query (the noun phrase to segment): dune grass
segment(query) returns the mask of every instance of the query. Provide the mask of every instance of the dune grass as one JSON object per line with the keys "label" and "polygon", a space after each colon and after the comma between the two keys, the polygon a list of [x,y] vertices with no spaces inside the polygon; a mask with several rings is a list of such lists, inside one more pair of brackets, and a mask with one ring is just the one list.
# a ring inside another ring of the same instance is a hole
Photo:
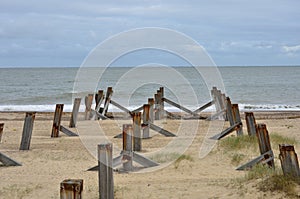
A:
{"label": "dune grass", "polygon": [[224,138],[221,140],[220,141],[220,146],[226,150],[233,151],[234,151],[247,148],[253,148],[257,147],[257,138],[254,136],[242,135],[244,136],[231,136]]}
{"label": "dune grass", "polygon": [[[265,165],[259,164],[254,166],[246,173],[244,177],[237,179],[239,185],[244,184],[251,183],[249,182],[254,181],[258,190],[264,192],[280,192],[291,198],[300,198],[300,178],[290,177],[283,175],[281,168],[273,169]],[[248,154],[253,154],[253,150],[258,150],[258,142],[256,136],[249,137],[247,134],[243,136],[230,136],[222,139],[219,144],[222,150],[226,150],[228,152],[227,155],[231,156],[231,163],[235,165],[239,165],[243,160],[244,162]],[[277,133],[269,133],[271,144],[274,148],[280,144],[287,144],[296,145],[297,141],[293,138],[286,137],[281,135]]]}

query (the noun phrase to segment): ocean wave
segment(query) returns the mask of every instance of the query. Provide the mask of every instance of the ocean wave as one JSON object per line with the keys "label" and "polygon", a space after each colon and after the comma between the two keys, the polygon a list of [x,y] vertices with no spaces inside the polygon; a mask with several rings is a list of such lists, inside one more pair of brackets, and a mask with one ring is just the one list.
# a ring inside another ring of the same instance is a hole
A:
{"label": "ocean wave", "polygon": [[[242,111],[300,111],[300,105],[271,105],[265,104],[259,105],[243,104],[239,104],[239,109]],[[46,105],[0,105],[0,111],[5,112],[14,112],[19,111],[26,112],[24,111],[45,112],[54,112],[55,110],[55,104],[50,104]],[[182,111],[175,107],[165,105],[165,110],[166,110],[170,112],[182,112]],[[64,107],[64,112],[71,112],[74,105],[70,104],[65,104]],[[116,107],[112,105],[109,106],[109,111],[112,112],[120,112],[121,110]],[[212,106],[204,110],[204,112],[214,112],[216,107]],[[129,107],[125,107],[130,110],[134,110],[140,107],[141,106],[127,106]],[[184,106],[187,108],[193,111],[200,107],[190,106]],[[85,108],[84,104],[81,104],[79,111],[84,113],[85,109]],[[92,108],[96,107],[93,103]]]}

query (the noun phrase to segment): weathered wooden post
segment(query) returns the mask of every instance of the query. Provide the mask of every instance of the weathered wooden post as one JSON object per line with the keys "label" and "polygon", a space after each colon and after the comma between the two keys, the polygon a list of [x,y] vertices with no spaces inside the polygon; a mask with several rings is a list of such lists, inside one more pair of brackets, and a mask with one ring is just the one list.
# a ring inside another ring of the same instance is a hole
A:
{"label": "weathered wooden post", "polygon": [[[241,121],[239,109],[238,104],[232,104],[232,109],[234,122],[235,124],[237,123],[241,123]],[[243,128],[242,124],[238,126],[237,127],[236,131],[238,136],[244,135],[243,134]]]}
{"label": "weathered wooden post", "polygon": [[34,121],[35,117],[35,112],[27,112],[25,118],[23,129],[22,137],[20,146],[20,150],[29,150],[30,146],[31,139],[33,128]]}
{"label": "weathered wooden post", "polygon": [[144,140],[145,138],[149,138],[149,134],[150,128],[149,129],[150,113],[150,105],[148,104],[144,104],[143,109],[143,123],[145,126],[143,128],[143,136]]}
{"label": "weathered wooden post", "polygon": [[81,98],[75,98],[74,101],[73,108],[70,121],[69,126],[71,128],[72,128],[76,127],[77,119],[80,106],[81,100]]}
{"label": "weathered wooden post", "polygon": [[102,199],[113,199],[114,197],[114,184],[113,177],[112,158],[112,149],[113,145],[112,143],[108,143],[106,144],[99,144],[98,147],[98,164],[99,172],[98,170],[99,190],[99,198]]}
{"label": "weathered wooden post", "polygon": [[255,118],[253,112],[245,112],[245,118],[247,127],[247,131],[249,136],[255,136],[256,134],[256,123]]}
{"label": "weathered wooden post", "polygon": [[123,158],[127,159],[125,160],[127,161],[123,163],[123,167],[125,171],[132,171],[133,167],[132,162],[133,157],[132,150],[132,137],[133,131],[132,124],[124,124],[123,127]]}
{"label": "weathered wooden post", "polygon": [[106,117],[106,115],[108,111],[108,107],[110,103],[111,98],[113,94],[113,90],[112,87],[108,87],[107,90],[105,100],[104,106],[102,114],[104,114]]}
{"label": "weathered wooden post", "polygon": [[61,181],[60,188],[60,199],[82,199],[83,181],[82,179],[67,179],[62,182]]}
{"label": "weathered wooden post", "polygon": [[63,111],[64,104],[56,104],[56,107],[54,115],[53,125],[52,130],[51,137],[58,137],[59,135],[60,127],[61,119]]}
{"label": "weathered wooden post", "polygon": [[152,124],[154,121],[154,99],[153,98],[149,98],[148,101],[149,107],[150,105],[149,110],[149,120]]}
{"label": "weathered wooden post", "polygon": [[[269,138],[269,134],[266,127],[266,124],[257,124],[256,127],[256,134],[258,139],[259,147],[261,155],[262,155],[266,153],[270,151],[272,151],[271,146],[270,140]],[[267,163],[270,167],[275,168],[274,161],[274,160],[272,156],[268,154],[264,155],[264,159],[267,160],[269,159],[269,161],[267,161]]]}
{"label": "weathered wooden post", "polygon": [[95,100],[96,104],[95,111],[99,105],[100,101],[104,98],[104,91],[102,90],[98,90],[98,91],[95,95]]}
{"label": "weathered wooden post", "polygon": [[154,114],[154,118],[155,120],[159,120],[159,96],[157,92],[155,95],[154,93],[154,100],[155,104],[154,107],[155,111]]}
{"label": "weathered wooden post", "polygon": [[133,113],[133,136],[134,134],[133,141],[133,151],[141,151],[142,149],[142,144],[141,140],[142,142],[141,135],[141,112],[137,112],[139,113]]}
{"label": "weathered wooden post", "polygon": [[160,98],[159,103],[160,101],[159,110],[159,118],[162,119],[164,118],[164,100],[163,102],[164,94],[164,87],[159,87],[161,88],[157,91],[160,93]]}
{"label": "weathered wooden post", "polygon": [[[216,97],[220,107],[220,111],[225,111],[225,103],[222,99],[222,94],[220,90],[217,90],[216,93]],[[225,112],[224,112],[220,115],[219,119],[223,120],[224,119],[225,121]]]}
{"label": "weathered wooden post", "polygon": [[226,97],[224,93],[221,93],[220,97],[221,103],[222,101],[222,106],[224,110],[223,116],[226,122],[227,121],[228,121],[227,115],[226,112],[227,114],[226,108],[227,110],[226,101]]}
{"label": "weathered wooden post", "polygon": [[4,127],[4,123],[0,123],[0,143],[1,143],[3,131]]}
{"label": "weathered wooden post", "polygon": [[85,97],[85,107],[86,105],[85,112],[85,120],[90,120],[91,118],[92,112],[91,105],[92,107],[93,98],[93,94],[87,94],[89,95]]}
{"label": "weathered wooden post", "polygon": [[233,126],[235,122],[234,121],[233,113],[232,109],[232,105],[231,101],[229,97],[226,97],[226,113],[229,123],[230,121],[230,126]]}
{"label": "weathered wooden post", "polygon": [[[216,113],[221,112],[219,111],[223,111],[222,110],[220,102],[218,95],[218,91],[216,87],[213,87],[211,91],[211,95],[214,101],[215,106],[216,110]],[[220,120],[222,116],[220,116],[219,118]]]}
{"label": "weathered wooden post", "polygon": [[282,144],[278,146],[280,151],[279,157],[284,175],[294,177],[300,177],[300,173],[299,164],[298,160],[297,155],[295,152],[294,147],[293,145]]}

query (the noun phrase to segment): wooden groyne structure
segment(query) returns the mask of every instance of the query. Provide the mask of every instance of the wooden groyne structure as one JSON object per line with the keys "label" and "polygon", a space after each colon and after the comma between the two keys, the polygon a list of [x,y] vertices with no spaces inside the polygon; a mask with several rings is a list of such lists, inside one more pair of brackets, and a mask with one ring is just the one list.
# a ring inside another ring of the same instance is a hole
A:
{"label": "wooden groyne structure", "polygon": [[[151,139],[150,129],[166,137],[177,137],[176,133],[167,130],[159,126],[156,122],[166,118],[179,119],[205,120],[208,122],[216,120],[221,120],[228,123],[227,128],[217,134],[209,138],[212,140],[220,140],[234,132],[238,136],[244,136],[243,127],[247,129],[247,136],[256,137],[259,150],[257,157],[238,167],[237,170],[247,170],[258,164],[266,165],[271,169],[275,169],[274,155],[268,130],[266,124],[256,122],[253,112],[245,112],[245,126],[243,125],[238,103],[232,103],[230,97],[214,86],[211,91],[211,100],[194,110],[191,110],[169,98],[164,94],[164,87],[160,87],[152,97],[145,100],[147,102],[134,110],[130,110],[113,99],[113,87],[108,87],[106,91],[102,90],[98,90],[96,94],[88,94],[84,99],[78,98],[74,99],[73,107],[68,126],[64,126],[61,122],[64,108],[64,104],[56,104],[55,110],[53,116],[53,120],[51,132],[49,132],[49,138],[54,139],[60,139],[60,133],[70,136],[79,136],[77,132],[78,125],[79,111],[82,101],[85,107],[84,116],[84,120],[88,121],[117,119],[108,111],[109,106],[113,105],[126,114],[130,121],[122,126],[122,132],[114,137],[114,139],[122,139],[122,149],[116,152],[119,154],[113,158],[113,143],[102,142],[90,147],[97,148],[98,164],[87,171],[98,171],[99,198],[114,198],[114,171],[130,173],[136,170],[135,164],[140,164],[143,168],[156,167],[160,164],[147,157],[143,153],[143,139]],[[282,170],[285,176],[293,178],[300,178],[300,172],[297,154],[293,145],[287,143],[283,143],[278,145],[280,153],[279,157]],[[81,199],[83,190],[83,179],[75,179],[72,178],[61,181],[60,186],[60,198],[65,199]],[[36,112],[26,112],[19,150],[24,151],[30,150],[31,139],[33,132]],[[22,166],[22,164],[0,152],[0,162],[5,166]],[[185,114],[171,113],[165,109],[167,104],[180,110]],[[201,115],[206,109],[212,106],[216,109],[215,113],[205,116]],[[0,143],[5,134],[4,123],[0,123]],[[95,101],[95,107],[92,106]]]}

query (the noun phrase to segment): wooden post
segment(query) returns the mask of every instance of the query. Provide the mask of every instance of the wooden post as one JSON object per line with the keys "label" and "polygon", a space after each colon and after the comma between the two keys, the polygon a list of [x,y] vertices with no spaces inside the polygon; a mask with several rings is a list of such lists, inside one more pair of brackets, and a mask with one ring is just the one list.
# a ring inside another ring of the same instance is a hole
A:
{"label": "wooden post", "polygon": [[113,199],[114,197],[114,184],[113,177],[112,158],[112,149],[113,145],[112,143],[108,143],[106,144],[99,144],[98,147],[98,166],[99,170],[98,171],[99,191],[99,198],[102,199]]}
{"label": "wooden post", "polygon": [[96,104],[95,111],[99,105],[99,103],[104,96],[104,91],[102,90],[98,90],[98,93],[95,94],[95,100]]}
{"label": "wooden post", "polygon": [[[270,141],[268,132],[266,126],[266,124],[257,124],[256,127],[256,134],[258,139],[259,145],[259,147],[261,155],[264,154],[269,151],[272,151]],[[270,167],[275,168],[274,161],[274,159],[273,159],[267,163]],[[270,158],[273,158],[269,155],[265,155],[264,158],[266,160]]]}
{"label": "wooden post", "polygon": [[107,89],[105,101],[103,110],[102,114],[105,115],[107,114],[109,103],[110,105],[111,96],[112,98],[113,91],[112,87],[108,87]]}
{"label": "wooden post", "polygon": [[102,90],[98,90],[98,92],[95,96],[96,105],[95,109],[96,115],[95,119],[104,119],[101,117],[102,111],[103,113],[103,108],[101,108],[101,105],[104,99],[104,91]]}
{"label": "wooden post", "polygon": [[77,119],[80,106],[81,100],[81,98],[75,98],[74,101],[73,108],[70,121],[69,126],[71,128],[72,128],[76,127]]}
{"label": "wooden post", "polygon": [[[241,123],[241,120],[239,110],[238,104],[232,104],[232,108],[234,121],[235,125],[237,123]],[[243,135],[243,131],[242,127],[243,128],[242,124],[238,126],[237,127],[236,131],[238,136],[239,136]]]}
{"label": "wooden post", "polygon": [[247,127],[247,131],[249,136],[255,136],[256,134],[256,123],[255,118],[253,112],[245,112],[245,118]]}
{"label": "wooden post", "polygon": [[299,164],[297,156],[296,152],[295,154],[294,146],[292,145],[283,144],[278,146],[280,151],[279,157],[284,175],[294,177],[300,177],[300,173]]}
{"label": "wooden post", "polygon": [[56,107],[54,115],[53,126],[52,130],[51,137],[58,137],[59,135],[60,127],[61,119],[63,111],[64,104],[56,104]]}
{"label": "wooden post", "polygon": [[[219,92],[216,87],[213,87],[211,91],[211,95],[213,98],[216,110],[216,113],[220,112],[222,110],[218,95],[218,91]],[[220,115],[219,118],[220,119],[223,117]]]}
{"label": "wooden post", "polygon": [[0,123],[0,143],[1,143],[3,131],[4,127],[4,123]]}
{"label": "wooden post", "polygon": [[82,179],[67,179],[60,183],[60,199],[82,199],[83,181]]}
{"label": "wooden post", "polygon": [[222,101],[222,106],[225,111],[223,114],[223,116],[226,122],[227,121],[228,121],[227,115],[226,112],[227,112],[226,109],[227,109],[226,102],[226,97],[224,93],[221,93],[220,97],[221,103]]}
{"label": "wooden post", "polygon": [[159,103],[160,101],[159,110],[159,115],[160,119],[163,119],[164,117],[164,100],[163,102],[164,94],[164,87],[160,87],[159,91],[160,95],[160,99]]}
{"label": "wooden post", "polygon": [[159,120],[159,109],[158,111],[159,107],[159,98],[158,93],[156,94],[154,94],[154,99],[155,103],[154,108],[155,108],[154,117],[155,120]]}
{"label": "wooden post", "polygon": [[132,124],[124,124],[123,127],[123,159],[124,157],[127,161],[123,163],[123,167],[125,171],[132,171],[133,167],[132,162],[133,157],[132,156],[132,137],[133,131]]}
{"label": "wooden post", "polygon": [[27,112],[25,118],[23,129],[22,137],[20,146],[20,150],[29,150],[33,127],[35,116],[35,112]]}
{"label": "wooden post", "polygon": [[154,99],[153,98],[149,98],[148,101],[149,107],[150,105],[149,112],[149,120],[152,124],[154,121]]}
{"label": "wooden post", "polygon": [[143,129],[143,138],[146,139],[144,138],[149,138],[149,130],[150,132],[149,124],[150,118],[149,120],[150,116],[150,105],[148,104],[144,104],[143,109],[143,124],[145,124],[145,125]]}
{"label": "wooden post", "polygon": [[[217,100],[219,104],[220,108],[220,111],[225,110],[225,104],[223,100],[222,99],[222,94],[220,90],[217,90],[216,93]],[[219,119],[222,120],[224,119],[225,121],[225,112],[221,115],[220,115]]]}
{"label": "wooden post", "polygon": [[229,123],[230,121],[230,126],[233,126],[235,123],[233,113],[231,101],[229,97],[226,97],[226,112]]}
{"label": "wooden post", "polygon": [[91,108],[93,100],[93,94],[87,94],[89,95],[85,97],[85,107],[86,105],[85,114],[85,120],[90,120],[91,118],[92,110]]}
{"label": "wooden post", "polygon": [[141,135],[141,112],[137,112],[139,113],[133,113],[133,136],[134,134],[133,141],[133,151],[140,151],[142,150]]}

